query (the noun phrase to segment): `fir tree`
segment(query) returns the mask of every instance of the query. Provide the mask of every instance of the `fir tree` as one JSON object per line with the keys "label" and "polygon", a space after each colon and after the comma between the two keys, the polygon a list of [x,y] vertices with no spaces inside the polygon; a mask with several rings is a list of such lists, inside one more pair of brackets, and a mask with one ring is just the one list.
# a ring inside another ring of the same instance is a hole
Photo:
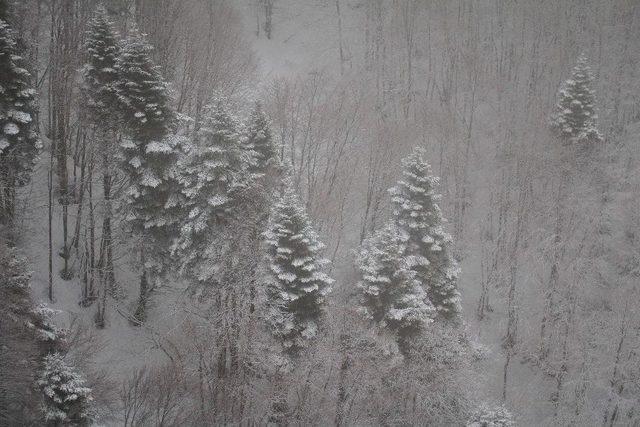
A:
{"label": "fir tree", "polygon": [[273,206],[269,225],[265,235],[268,251],[269,267],[272,279],[268,285],[267,294],[269,301],[268,319],[274,335],[282,340],[283,345],[287,352],[294,353],[306,346],[309,340],[316,336],[318,329],[325,297],[330,291],[333,280],[321,269],[328,261],[320,257],[320,252],[324,246],[318,239],[304,210],[290,184],[286,183],[285,188]]}
{"label": "fir tree", "polygon": [[[167,265],[163,257],[177,232],[181,202],[175,167],[179,151],[179,139],[168,135],[175,117],[169,106],[167,85],[150,57],[151,48],[140,33],[134,29],[124,43],[115,65],[119,76],[117,84],[119,107],[128,137],[120,144],[124,158],[123,167],[129,178],[128,200],[129,220],[133,228],[143,239],[142,261],[143,269],[140,285],[140,298],[136,314],[138,320],[144,320],[149,281],[154,280],[148,274],[161,272]],[[150,245],[151,251],[143,248]]]}
{"label": "fir tree", "polygon": [[586,57],[583,53],[578,59],[577,64],[573,69],[571,78],[564,82],[558,94],[558,101],[554,112],[551,117],[551,125],[558,135],[568,140],[581,141],[602,141],[602,136],[597,127],[597,115],[595,105],[595,91],[591,88],[594,79]]}
{"label": "fir tree", "polygon": [[45,403],[43,409],[46,421],[56,424],[62,423],[83,424],[88,424],[88,404],[92,400],[91,389],[85,386],[85,381],[72,366],[68,365],[61,354],[56,352],[45,356],[41,374],[37,382],[45,395]]}
{"label": "fir tree", "polygon": [[117,90],[118,76],[116,69],[116,62],[119,55],[119,37],[104,7],[99,6],[89,23],[85,42],[86,62],[82,71],[84,84],[83,91],[85,98],[84,106],[91,122],[101,128],[112,128],[117,127],[118,94]]}
{"label": "fir tree", "polygon": [[[83,109],[87,122],[91,125],[97,150],[101,160],[103,191],[103,218],[100,248],[99,272],[105,283],[101,292],[108,290],[114,295],[119,292],[116,288],[113,261],[112,232],[112,207],[111,202],[114,170],[112,158],[117,151],[116,142],[118,138],[119,119],[118,82],[118,74],[116,70],[116,62],[120,52],[119,37],[104,7],[99,6],[88,25],[85,44],[86,62],[82,70],[83,80]],[[104,298],[98,300],[99,304],[96,321],[98,325],[104,325]]]}
{"label": "fir tree", "polygon": [[449,252],[452,237],[443,228],[444,220],[437,202],[441,198],[435,191],[439,179],[432,175],[430,167],[425,159],[425,150],[416,147],[410,155],[403,160],[403,180],[399,181],[395,187],[389,190],[392,196],[393,212],[396,224],[407,236],[407,262],[417,274],[417,278],[425,289],[429,300],[434,307],[438,316],[447,319],[454,319],[460,311],[460,296],[456,285],[459,268]]}
{"label": "fir tree", "polygon": [[[181,192],[185,198],[184,207],[186,213],[181,226],[180,237],[176,246],[184,266],[201,263],[209,252],[206,247],[211,243],[210,231],[226,224],[232,215],[231,209],[238,204],[241,193],[252,185],[254,177],[248,170],[251,158],[241,145],[237,121],[228,110],[223,99],[217,99],[206,108],[202,125],[198,130],[193,143],[184,146],[186,152],[179,162]],[[206,280],[210,277],[199,277],[199,280]]]}
{"label": "fir tree", "polygon": [[269,120],[264,112],[260,103],[257,101],[249,117],[245,131],[246,137],[246,145],[247,149],[253,151],[255,154],[256,163],[252,170],[263,173],[267,167],[273,160],[277,158],[277,153],[273,138]]}
{"label": "fir tree", "polygon": [[358,286],[362,293],[362,310],[366,317],[370,319],[382,327],[387,328],[397,334],[401,345],[408,338],[412,336],[431,321],[434,310],[412,266],[408,261],[407,250],[408,236],[391,221],[389,224],[364,241],[356,260],[357,265],[362,275]]}
{"label": "fir tree", "polygon": [[0,20],[0,223],[9,221],[13,218],[15,202],[16,187],[24,185],[28,182],[36,156],[40,148],[40,143],[37,133],[36,115],[37,111],[36,94],[30,83],[30,74],[24,67],[24,61],[19,50],[13,31],[5,21]]}

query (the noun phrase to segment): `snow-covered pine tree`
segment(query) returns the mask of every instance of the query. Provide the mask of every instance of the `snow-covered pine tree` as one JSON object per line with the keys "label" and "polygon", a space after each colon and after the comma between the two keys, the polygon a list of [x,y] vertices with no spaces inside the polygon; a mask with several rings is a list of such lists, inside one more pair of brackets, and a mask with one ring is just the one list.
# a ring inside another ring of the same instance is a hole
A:
{"label": "snow-covered pine tree", "polygon": [[362,275],[362,280],[357,285],[362,294],[361,309],[365,316],[384,328],[387,328],[397,335],[400,345],[432,320],[434,309],[412,266],[408,261],[407,250],[408,236],[393,222],[389,222],[386,226],[364,241],[356,258],[356,263]]}
{"label": "snow-covered pine tree", "polygon": [[268,247],[267,256],[271,276],[267,286],[268,310],[267,318],[273,334],[281,340],[286,352],[293,354],[306,347],[309,341],[316,336],[322,314],[325,297],[330,291],[333,280],[321,270],[328,261],[320,256],[324,246],[319,240],[306,213],[292,187],[291,183],[286,180],[283,191],[273,206],[268,228],[264,235]]}
{"label": "snow-covered pine tree", "polygon": [[29,72],[25,69],[22,54],[19,50],[13,31],[5,21],[0,20],[0,223],[11,221],[14,215],[16,187],[24,185],[28,182],[34,161],[40,148],[40,143],[37,133],[36,115],[37,111],[36,93],[31,85]]}
{"label": "snow-covered pine tree", "polygon": [[[114,176],[113,159],[118,149],[116,144],[120,120],[117,85],[118,81],[118,74],[116,70],[116,62],[120,51],[119,36],[104,6],[98,6],[88,25],[85,44],[86,62],[82,70],[83,82],[83,106],[84,116],[93,129],[94,146],[101,160],[103,191],[103,213],[102,232],[100,242],[100,258],[98,262],[99,277],[103,280],[102,292],[109,290],[112,294],[116,294],[113,260],[112,229],[112,189]],[[104,298],[99,298],[96,322],[99,326],[104,324]]]}
{"label": "snow-covered pine tree", "polygon": [[88,407],[91,400],[91,389],[85,386],[85,381],[72,366],[68,365],[60,353],[55,352],[49,354],[44,358],[42,370],[37,382],[45,396],[43,411],[46,420],[55,425],[70,423],[77,425],[84,425],[88,423]]}
{"label": "snow-covered pine tree", "polygon": [[451,236],[443,229],[444,220],[437,202],[441,197],[435,192],[439,179],[432,175],[430,167],[425,159],[426,155],[425,150],[418,147],[402,161],[403,169],[403,180],[398,181],[397,185],[390,189],[393,206],[393,213],[397,227],[407,235],[407,262],[417,274],[417,278],[425,289],[429,300],[434,307],[438,316],[447,319],[455,319],[460,311],[460,295],[457,289],[457,278],[459,270],[456,262],[450,255]]}
{"label": "snow-covered pine tree", "polygon": [[251,170],[261,173],[263,173],[272,160],[277,159],[277,151],[274,142],[270,124],[260,102],[257,101],[249,117],[245,131],[246,137],[246,145],[247,149],[252,150],[255,154],[256,165]]}
{"label": "snow-covered pine tree", "polygon": [[85,44],[86,62],[82,70],[83,80],[83,94],[85,98],[84,107],[91,123],[103,129],[115,128],[118,126],[116,114],[118,107],[118,94],[117,90],[118,74],[116,70],[116,62],[119,55],[119,36],[115,30],[106,10],[103,6],[98,6],[88,25]]}
{"label": "snow-covered pine tree", "polygon": [[117,84],[118,97],[128,137],[121,145],[124,156],[124,167],[130,178],[129,194],[133,213],[131,220],[137,230],[153,233],[156,238],[166,234],[165,230],[176,222],[169,210],[176,207],[170,197],[173,193],[173,169],[178,153],[172,138],[166,138],[174,122],[174,115],[170,108],[167,86],[150,56],[151,47],[140,33],[134,29],[124,43],[116,64],[119,77]]}
{"label": "snow-covered pine tree", "polygon": [[[209,252],[206,247],[211,243],[211,231],[226,223],[229,218],[230,212],[242,191],[250,187],[254,180],[254,176],[249,170],[251,162],[251,154],[246,152],[241,145],[238,121],[233,116],[221,98],[216,98],[205,110],[201,127],[197,131],[193,142],[184,147],[186,152],[179,161],[180,187],[185,200],[183,208],[186,212],[181,225],[180,236],[176,245],[183,267],[190,266],[202,271],[198,264],[205,260]],[[208,280],[210,276],[206,274],[195,273],[197,280]]]}
{"label": "snow-covered pine tree", "polygon": [[573,69],[571,78],[563,83],[558,93],[558,100],[554,111],[551,117],[551,126],[561,138],[571,141],[590,141],[597,142],[602,141],[603,137],[597,126],[597,120],[595,92],[592,87],[594,78],[585,55],[581,53],[576,65]]}
{"label": "snow-covered pine tree", "polygon": [[[166,266],[163,258],[176,235],[180,216],[180,196],[175,167],[179,151],[177,145],[180,139],[168,134],[173,125],[174,115],[170,108],[167,85],[151,58],[151,47],[136,29],[132,29],[130,36],[124,42],[116,64],[118,79],[117,86],[119,105],[127,136],[120,145],[124,160],[123,167],[129,178],[128,201],[129,214],[127,218],[134,229],[143,239],[142,261],[143,269],[140,286],[140,298],[135,317],[140,321],[144,319],[149,280],[155,280],[147,274],[161,272]],[[153,245],[153,250],[144,250],[149,245]]]}

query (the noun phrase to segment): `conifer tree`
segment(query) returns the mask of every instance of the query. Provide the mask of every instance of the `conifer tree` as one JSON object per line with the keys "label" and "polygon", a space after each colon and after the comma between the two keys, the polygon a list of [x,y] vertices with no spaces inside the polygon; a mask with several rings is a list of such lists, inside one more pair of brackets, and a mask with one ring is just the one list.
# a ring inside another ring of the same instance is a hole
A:
{"label": "conifer tree", "polygon": [[[151,58],[151,48],[137,30],[133,29],[130,36],[126,39],[116,63],[116,67],[119,77],[117,84],[119,106],[126,129],[127,136],[120,145],[124,157],[123,167],[129,178],[128,200],[129,220],[133,228],[143,239],[142,261],[143,269],[140,285],[140,297],[136,315],[137,320],[144,320],[148,288],[148,274],[162,272],[165,262],[162,258],[175,235],[180,215],[180,200],[175,167],[179,151],[176,144],[181,140],[168,135],[174,120],[174,115],[170,108],[167,85]],[[144,246],[153,245],[153,250],[145,251]]]}
{"label": "conifer tree", "polygon": [[36,115],[37,111],[36,94],[30,83],[30,74],[24,67],[24,60],[16,42],[15,36],[12,30],[5,21],[0,20],[0,223],[11,221],[14,215],[16,187],[24,185],[28,182],[35,158],[40,148],[40,143],[37,133]]}
{"label": "conifer tree", "polygon": [[252,150],[255,153],[256,163],[252,170],[260,172],[264,172],[268,164],[272,161],[277,158],[277,153],[269,121],[260,103],[257,101],[249,117],[245,131],[246,137],[246,146],[248,150]]}
{"label": "conifer tree", "polygon": [[85,386],[85,381],[72,366],[68,365],[60,353],[54,352],[45,356],[41,374],[37,382],[45,396],[44,414],[47,421],[55,425],[71,423],[75,425],[82,425],[88,423],[88,404],[92,400],[91,389]]}
{"label": "conifer tree", "polygon": [[571,78],[565,81],[559,91],[557,104],[551,118],[551,125],[558,135],[568,140],[579,141],[592,141],[597,142],[602,141],[603,138],[597,127],[597,115],[595,105],[595,92],[592,87],[594,79],[585,54],[579,56],[576,66],[573,69]]}
{"label": "conifer tree", "polygon": [[[180,237],[176,246],[184,266],[198,264],[207,254],[206,246],[211,242],[211,231],[227,222],[231,214],[231,209],[237,204],[240,193],[252,184],[254,177],[248,170],[251,160],[250,155],[241,146],[238,122],[227,109],[224,100],[216,99],[205,108],[203,123],[196,133],[195,140],[185,148],[186,153],[179,161],[180,185],[184,200],[184,209],[186,213],[181,226]],[[205,275],[198,280],[206,280],[210,277]]]}
{"label": "conifer tree", "polygon": [[[85,44],[86,63],[82,69],[84,108],[88,123],[92,128],[97,151],[101,159],[104,205],[99,265],[101,278],[105,279],[103,292],[110,291],[115,292],[115,278],[113,262],[111,189],[113,184],[113,165],[112,158],[117,152],[116,142],[118,137],[119,119],[119,107],[117,86],[118,78],[116,63],[120,51],[119,38],[105,8],[99,5],[88,25]],[[103,313],[104,313],[103,300],[99,298],[97,321],[99,325],[104,324]]]}
{"label": "conifer tree", "polygon": [[407,234],[407,263],[416,271],[418,279],[426,291],[428,298],[435,309],[438,316],[447,319],[454,319],[460,311],[460,296],[456,285],[459,269],[456,262],[450,255],[451,236],[443,229],[444,220],[437,202],[441,197],[435,192],[439,179],[432,175],[430,167],[425,158],[425,150],[417,148],[402,161],[404,179],[399,181],[395,187],[391,189],[394,219],[399,229]]}
{"label": "conifer tree", "polygon": [[324,246],[312,228],[310,221],[291,185],[288,181],[283,191],[273,206],[269,225],[265,235],[268,251],[268,259],[271,276],[267,289],[269,311],[268,320],[272,328],[272,333],[281,340],[286,351],[292,354],[307,346],[308,342],[316,336],[323,308],[325,297],[330,291],[333,280],[322,271],[323,265],[330,261],[321,258],[320,252]]}
{"label": "conifer tree", "polygon": [[424,326],[432,321],[432,317],[434,310],[411,264],[408,263],[407,248],[408,236],[393,222],[391,222],[364,241],[356,259],[356,263],[362,275],[362,280],[357,284],[362,294],[361,309],[365,316],[380,326],[389,329],[397,334],[400,344],[412,336]]}
{"label": "conifer tree", "polygon": [[101,128],[113,129],[117,127],[118,95],[117,89],[118,79],[118,73],[116,69],[116,62],[119,55],[119,36],[115,30],[106,10],[103,6],[99,6],[93,16],[88,25],[85,44],[86,62],[82,70],[84,84],[83,91],[85,98],[84,108],[88,110],[88,117],[91,123]]}

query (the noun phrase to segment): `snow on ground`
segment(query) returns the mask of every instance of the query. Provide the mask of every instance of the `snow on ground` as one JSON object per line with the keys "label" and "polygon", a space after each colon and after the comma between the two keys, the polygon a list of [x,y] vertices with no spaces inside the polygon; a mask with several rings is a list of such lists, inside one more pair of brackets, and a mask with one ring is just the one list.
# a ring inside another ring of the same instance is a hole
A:
{"label": "snow on ground", "polygon": [[[54,200],[53,209],[53,277],[54,303],[48,301],[48,206],[47,172],[49,168],[49,153],[43,152],[30,184],[22,191],[24,215],[18,212],[22,248],[29,260],[33,273],[31,285],[34,301],[47,303],[59,312],[54,320],[62,327],[69,327],[73,321],[94,330],[93,321],[97,306],[96,302],[87,308],[80,305],[83,284],[79,275],[79,262],[77,256],[72,256],[71,268],[76,272],[71,280],[63,280],[60,276],[64,260],[58,254],[63,243],[62,226],[62,206]],[[179,323],[175,317],[179,311],[175,308],[180,295],[180,289],[171,294],[174,298],[155,298],[150,311],[148,326],[142,327],[132,326],[125,316],[132,311],[138,294],[138,278],[135,269],[131,269],[131,247],[115,246],[116,280],[128,296],[120,302],[110,299],[106,313],[107,326],[103,329],[95,329],[95,359],[89,363],[93,368],[108,367],[113,379],[117,381],[130,375],[133,368],[166,362],[166,357],[158,345],[160,335],[166,335],[169,330]],[[69,208],[69,242],[72,241],[78,204],[71,204]],[[96,222],[96,254],[98,251],[101,220]],[[99,186],[100,180],[94,186],[95,197],[100,198]],[[116,236],[120,231],[116,222],[114,231]]]}

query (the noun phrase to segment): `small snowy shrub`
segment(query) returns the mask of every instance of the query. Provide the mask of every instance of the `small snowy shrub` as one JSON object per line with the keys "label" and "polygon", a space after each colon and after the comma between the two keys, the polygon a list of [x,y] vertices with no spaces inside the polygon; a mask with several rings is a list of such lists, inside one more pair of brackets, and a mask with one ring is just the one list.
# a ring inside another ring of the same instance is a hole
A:
{"label": "small snowy shrub", "polygon": [[510,412],[503,406],[492,406],[482,405],[476,412],[467,423],[467,427],[511,427],[516,425]]}

